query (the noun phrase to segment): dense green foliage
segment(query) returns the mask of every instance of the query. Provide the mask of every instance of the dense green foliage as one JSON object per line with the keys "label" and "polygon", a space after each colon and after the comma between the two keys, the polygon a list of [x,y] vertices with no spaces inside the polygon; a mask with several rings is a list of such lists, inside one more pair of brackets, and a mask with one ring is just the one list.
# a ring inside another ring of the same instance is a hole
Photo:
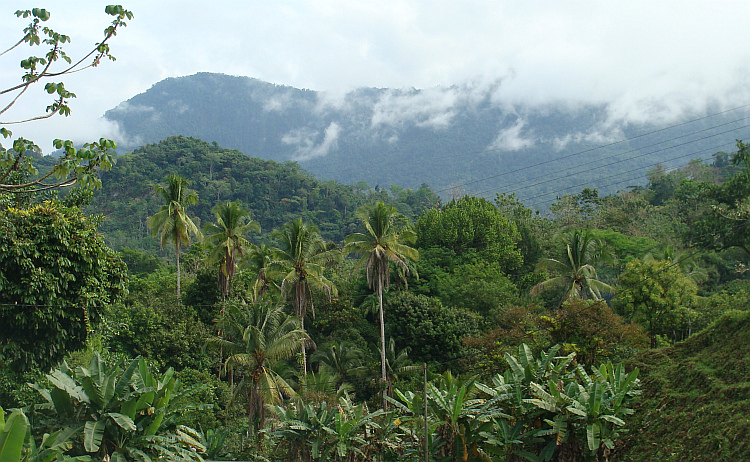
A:
{"label": "dense green foliage", "polygon": [[106,246],[103,237],[96,231],[97,219],[85,216],[76,208],[70,208],[56,202],[45,202],[26,209],[8,208],[0,212],[0,318],[0,361],[19,371],[35,368],[47,370],[64,358],[66,354],[84,347],[91,329],[100,322],[109,305],[117,303],[125,294],[126,268],[116,253]]}
{"label": "dense green foliage", "polygon": [[[137,176],[120,175],[147,166],[155,183],[167,175],[185,173],[196,188],[196,199],[186,213],[198,225],[200,214],[209,238],[196,242],[180,255],[184,292],[176,295],[177,272],[156,249],[158,240],[105,228],[111,242],[126,237],[137,246],[123,248],[115,266],[131,275],[121,301],[102,300],[101,323],[91,323],[84,350],[67,356],[71,370],[92,369],[92,357],[109,367],[119,361],[123,368],[140,355],[146,363],[207,387],[174,404],[189,407],[199,402],[216,406],[199,415],[176,412],[175,417],[200,431],[169,429],[175,439],[191,437],[211,457],[251,460],[422,460],[424,443],[434,458],[447,461],[610,460],[648,441],[646,420],[633,420],[629,410],[638,398],[638,380],[659,380],[648,360],[658,350],[680,365],[685,347],[708,333],[735,332],[726,319],[742,320],[743,312],[721,319],[722,313],[746,309],[750,295],[744,251],[720,246],[691,247],[691,224],[715,210],[700,200],[702,188],[723,188],[730,179],[742,185],[740,165],[694,162],[680,170],[651,172],[649,187],[603,197],[593,188],[559,198],[548,217],[536,214],[512,196],[498,196],[495,202],[465,196],[440,207],[429,188],[372,190],[328,183],[327,209],[308,201],[305,209],[286,208],[292,194],[326,186],[291,164],[264,163],[193,139],[175,137],[120,159],[126,170],[110,172],[118,187],[96,193],[93,208],[111,207],[111,223],[123,222],[122,209],[147,204],[152,215],[161,204],[150,186],[141,189]],[[0,393],[3,408],[45,399],[24,394],[24,380],[51,391],[51,379],[34,368],[22,375],[2,365],[0,381],[15,391]],[[30,211],[51,207],[40,195],[6,210],[30,227],[22,236],[54,234],[55,222],[31,226]],[[694,367],[702,373],[721,370],[728,390],[743,386],[739,377],[726,375],[732,360],[722,353]],[[97,428],[126,431],[125,412],[108,409],[91,426],[89,445],[96,443]],[[237,197],[244,193],[236,178],[256,186],[274,185],[274,196]],[[91,220],[75,208],[54,203],[54,207],[91,224],[90,244],[102,241]],[[219,161],[230,187],[217,196],[209,192]],[[741,226],[749,216],[740,206],[727,217]],[[428,437],[424,439],[424,374],[427,378]],[[74,250],[49,246],[47,258],[61,258]],[[254,220],[269,223],[261,236],[249,233]],[[276,180],[252,184],[248,178],[274,172]],[[696,383],[681,386],[685,396],[701,396]],[[671,395],[659,395],[653,385],[650,399],[676,403]],[[64,201],[85,204],[85,196],[70,193]],[[31,432],[39,442],[45,429],[38,425]],[[745,453],[726,453],[741,460]],[[686,340],[669,351],[662,348]],[[89,276],[98,270],[84,267]]]}
{"label": "dense green foliage", "polygon": [[300,218],[315,223],[325,238],[340,242],[348,234],[356,230],[355,210],[375,198],[383,199],[408,212],[410,218],[438,204],[437,196],[426,186],[413,190],[394,190],[396,194],[393,198],[384,190],[371,191],[368,185],[349,186],[330,181],[319,181],[304,171],[295,163],[280,163],[248,157],[236,150],[230,150],[195,139],[175,136],[156,144],[144,146],[127,155],[121,156],[112,170],[102,175],[103,187],[96,195],[91,210],[105,214],[108,218],[101,228],[116,248],[123,246],[154,251],[158,243],[148,237],[146,220],[161,207],[160,199],[152,194],[154,184],[162,181],[168,174],[177,174],[188,180],[201,201],[190,209],[202,223],[215,220],[211,210],[219,202],[238,201],[249,210],[252,218],[258,222],[266,234],[284,223]]}
{"label": "dense green foliage", "polygon": [[122,462],[129,460],[139,460],[148,461],[158,459],[177,461],[191,460],[202,462],[200,455],[194,451],[205,452],[205,448],[196,440],[197,434],[193,429],[180,425],[179,421],[186,411],[198,409],[196,405],[181,407],[174,406],[175,399],[180,393],[180,383],[171,368],[161,375],[154,375],[142,358],[137,358],[126,364],[121,360],[114,364],[107,364],[96,352],[87,367],[77,367],[74,372],[66,363],[46,376],[50,383],[50,388],[33,385],[46,401],[46,406],[38,406],[37,425],[52,430],[62,429],[63,434],[72,436],[72,446],[66,453],[76,456],[91,456],[98,460],[112,460]]}

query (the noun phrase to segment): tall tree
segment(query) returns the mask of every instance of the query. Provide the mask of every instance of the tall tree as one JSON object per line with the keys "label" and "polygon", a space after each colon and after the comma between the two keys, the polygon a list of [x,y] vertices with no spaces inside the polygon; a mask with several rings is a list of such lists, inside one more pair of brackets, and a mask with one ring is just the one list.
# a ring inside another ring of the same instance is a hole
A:
{"label": "tall tree", "polygon": [[244,406],[248,416],[250,426],[256,431],[263,427],[266,403],[278,404],[284,395],[293,395],[294,391],[284,379],[272,369],[273,363],[291,358],[302,346],[310,340],[299,322],[295,317],[285,314],[281,306],[260,300],[252,304],[244,305],[230,304],[224,316],[219,322],[219,329],[224,334],[209,339],[207,344],[218,347],[230,354],[224,365],[225,369],[239,369],[242,379],[234,391],[235,399],[242,397],[246,399]]}
{"label": "tall tree", "polygon": [[163,197],[165,203],[159,211],[148,219],[148,225],[155,237],[159,237],[162,248],[170,241],[174,242],[176,253],[177,283],[177,295],[179,300],[181,291],[180,280],[180,257],[181,247],[189,245],[191,234],[201,239],[202,235],[199,229],[186,212],[187,206],[197,204],[198,200],[197,194],[187,188],[189,182],[184,178],[174,174],[166,178],[167,186],[159,185],[155,186],[155,192]]}
{"label": "tall tree", "polygon": [[354,269],[365,267],[367,279],[370,288],[376,291],[378,298],[380,330],[381,374],[381,381],[387,382],[385,333],[383,309],[383,288],[388,286],[390,277],[390,263],[396,264],[408,275],[408,260],[418,260],[419,255],[417,250],[406,244],[416,242],[416,235],[411,229],[397,226],[397,221],[401,216],[393,206],[389,206],[380,201],[373,205],[360,208],[355,214],[365,228],[365,233],[354,233],[346,237],[344,252],[362,256]]}
{"label": "tall tree", "polygon": [[[296,314],[299,318],[303,329],[308,305],[314,317],[314,306],[312,300],[312,289],[322,290],[327,293],[329,297],[337,294],[337,287],[323,275],[326,267],[341,260],[341,252],[338,247],[324,241],[315,225],[306,224],[300,218],[285,224],[282,228],[275,231],[273,237],[279,245],[271,266],[280,269],[284,274],[281,286],[281,291],[283,296],[291,295],[292,303]],[[307,372],[307,365],[305,348],[303,348],[303,373]]]}
{"label": "tall tree", "polygon": [[260,225],[250,218],[250,212],[242,207],[238,202],[228,202],[214,206],[212,210],[216,219],[215,223],[209,223],[204,226],[205,241],[211,248],[210,260],[219,264],[218,285],[224,300],[228,296],[230,283],[235,273],[237,257],[243,255],[250,246],[250,242],[244,236],[251,231],[260,232]]}
{"label": "tall tree", "polygon": [[601,292],[613,292],[614,288],[599,280],[594,265],[601,260],[608,258],[604,241],[596,237],[595,233],[590,230],[574,229],[560,234],[562,256],[558,259],[547,259],[541,262],[541,265],[557,275],[534,286],[531,291],[531,295],[537,295],[542,291],[554,287],[564,287],[565,291],[560,302],[573,298],[585,300],[591,298],[596,300],[601,299]]}
{"label": "tall tree", "polygon": [[648,332],[651,340],[651,347],[657,347],[657,335],[670,335],[673,341],[681,340],[692,334],[692,322],[696,300],[697,287],[694,281],[684,274],[678,264],[665,260],[660,261],[635,259],[626,264],[626,269],[619,277],[620,288],[613,302],[614,308],[624,317],[642,324]]}

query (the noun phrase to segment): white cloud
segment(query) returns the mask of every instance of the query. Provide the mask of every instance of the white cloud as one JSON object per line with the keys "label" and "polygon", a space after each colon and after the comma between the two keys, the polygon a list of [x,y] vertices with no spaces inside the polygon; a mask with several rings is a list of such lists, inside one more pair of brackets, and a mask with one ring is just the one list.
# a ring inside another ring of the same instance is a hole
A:
{"label": "white cloud", "polygon": [[280,112],[285,110],[291,106],[292,100],[291,94],[287,92],[281,95],[273,97],[264,102],[263,109],[266,112]]}
{"label": "white cloud", "polygon": [[154,113],[155,109],[154,107],[136,104],[132,104],[126,101],[124,101],[111,110],[117,112],[126,114],[133,113]]}
{"label": "white cloud", "polygon": [[568,144],[572,143],[576,144],[587,143],[593,146],[607,144],[619,141],[625,138],[620,126],[616,126],[612,125],[612,121],[608,119],[605,123],[595,127],[591,130],[587,132],[582,132],[570,133],[562,137],[555,138],[552,142],[554,148],[559,151],[565,148]]}
{"label": "white cloud", "polygon": [[[279,84],[325,91],[338,96],[353,88],[444,88],[427,96],[385,99],[372,123],[387,127],[408,120],[436,129],[451,123],[453,108],[462,99],[449,86],[504,78],[496,92],[498,100],[506,104],[608,103],[612,120],[666,122],[706,109],[723,109],[745,104],[750,96],[750,42],[736,39],[745,35],[743,17],[750,16],[750,1],[730,0],[708,3],[692,0],[655,2],[615,0],[605,2],[541,0],[522,2],[507,0],[379,0],[306,0],[273,2],[222,0],[208,9],[203,1],[162,2],[133,0],[126,5],[136,15],[111,43],[117,61],[65,78],[66,85],[87,103],[73,108],[75,124],[88,127],[107,110],[165,78],[205,71],[248,76]],[[109,22],[101,4],[88,0],[49,0],[45,6],[53,15],[48,25],[73,37],[66,49],[73,58],[98,41]],[[31,0],[19,0],[0,7],[0,28],[7,32],[0,44],[2,50],[19,38],[26,21],[15,18],[14,11],[35,6]],[[3,89],[19,79],[18,55],[0,57],[0,84]],[[42,110],[47,104],[43,92],[31,92],[23,97],[27,105]],[[71,126],[58,117],[44,138],[62,137],[60,131]],[[272,102],[269,111],[281,106],[282,102]]]}
{"label": "white cloud", "polygon": [[337,142],[341,129],[339,125],[333,122],[324,130],[323,139],[318,145],[316,142],[320,134],[319,132],[308,128],[293,130],[282,137],[282,143],[296,147],[296,153],[291,159],[297,161],[304,161],[327,155],[331,150],[337,148]]}
{"label": "white cloud", "polygon": [[523,135],[522,132],[525,122],[523,119],[518,119],[515,125],[501,130],[496,138],[487,150],[516,151],[533,146],[535,142],[533,138]]}

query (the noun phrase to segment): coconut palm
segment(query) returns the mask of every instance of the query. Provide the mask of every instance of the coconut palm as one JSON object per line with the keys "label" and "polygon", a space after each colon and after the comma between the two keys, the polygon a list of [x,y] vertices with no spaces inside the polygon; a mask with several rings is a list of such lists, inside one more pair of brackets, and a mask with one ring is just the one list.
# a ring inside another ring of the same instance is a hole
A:
{"label": "coconut palm", "polygon": [[[324,276],[324,270],[329,266],[341,260],[341,252],[338,247],[323,240],[316,226],[304,223],[301,219],[295,219],[274,232],[272,236],[279,245],[270,266],[273,269],[279,269],[284,274],[281,286],[281,292],[283,296],[291,296],[293,306],[303,328],[308,305],[313,316],[315,315],[312,297],[312,290],[320,290],[326,293],[329,297],[337,295],[337,290],[334,284]],[[307,372],[307,365],[305,347],[302,351],[303,363],[303,373]]]}
{"label": "coconut palm", "polygon": [[209,339],[207,344],[220,348],[229,354],[223,366],[224,371],[237,369],[242,378],[234,390],[233,399],[243,399],[250,426],[256,431],[264,426],[265,414],[265,404],[279,404],[283,398],[295,394],[290,385],[273,368],[273,363],[291,358],[305,343],[312,343],[296,317],[286,314],[281,306],[260,301],[252,304],[229,304],[226,308],[226,313],[219,321],[219,329],[224,334]]}
{"label": "coconut palm", "polygon": [[212,210],[216,219],[216,223],[210,223],[204,226],[205,241],[211,248],[210,260],[215,263],[219,263],[218,285],[224,300],[228,296],[230,283],[235,273],[237,257],[244,255],[251,244],[244,236],[251,231],[260,232],[260,225],[250,218],[250,212],[242,207],[238,202],[229,202],[216,205]]}
{"label": "coconut palm", "polygon": [[250,249],[245,260],[249,268],[257,275],[254,284],[254,288],[258,296],[262,296],[270,289],[278,290],[278,286],[273,284],[272,265],[277,249],[266,244],[251,245]]}
{"label": "coconut palm", "polygon": [[693,284],[697,285],[707,280],[709,276],[706,269],[698,265],[695,261],[696,254],[690,254],[685,250],[676,250],[673,245],[668,245],[654,252],[650,252],[645,255],[643,261],[659,261],[663,260],[669,262],[673,265],[677,265],[689,279]]}
{"label": "coconut palm", "polygon": [[180,299],[180,254],[182,246],[188,246],[192,234],[198,239],[202,238],[201,232],[186,212],[187,206],[197,204],[198,200],[197,194],[187,188],[189,182],[184,178],[174,174],[166,178],[167,185],[156,185],[155,192],[163,197],[165,203],[157,213],[148,218],[148,225],[155,237],[159,237],[162,248],[170,241],[174,242],[176,253],[177,281],[177,298]]}
{"label": "coconut palm", "polygon": [[590,230],[575,229],[558,235],[563,245],[562,259],[546,259],[539,264],[557,276],[553,277],[534,286],[531,291],[532,296],[536,295],[545,290],[555,287],[564,287],[565,291],[560,303],[571,298],[584,299],[591,298],[597,300],[602,298],[602,292],[609,293],[614,292],[614,288],[599,280],[594,265],[598,262],[609,258],[605,242],[600,239]]}
{"label": "coconut palm", "polygon": [[338,375],[339,379],[337,385],[341,385],[350,377],[364,370],[363,359],[365,353],[350,342],[342,341],[337,344],[330,344],[319,350],[314,353],[311,358],[311,362],[318,364],[319,371],[326,370]]}
{"label": "coconut palm", "polygon": [[381,357],[381,382],[387,382],[386,359],[386,347],[383,308],[383,289],[388,286],[390,279],[390,264],[393,263],[404,271],[405,276],[409,274],[409,260],[418,261],[418,251],[406,244],[416,242],[416,234],[410,229],[397,226],[397,220],[402,219],[402,215],[396,211],[395,207],[386,205],[381,200],[373,205],[362,207],[355,214],[365,228],[365,233],[354,233],[346,237],[344,252],[362,256],[354,269],[365,267],[368,286],[377,293],[378,300],[381,343],[380,347]]}

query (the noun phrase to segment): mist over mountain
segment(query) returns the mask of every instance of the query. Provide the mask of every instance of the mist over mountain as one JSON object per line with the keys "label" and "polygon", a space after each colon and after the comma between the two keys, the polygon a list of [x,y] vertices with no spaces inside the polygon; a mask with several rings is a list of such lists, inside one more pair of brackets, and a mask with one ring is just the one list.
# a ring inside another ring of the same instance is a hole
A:
{"label": "mist over mountain", "polygon": [[645,184],[645,173],[658,162],[670,166],[683,165],[694,158],[709,158],[716,151],[731,150],[735,140],[747,132],[747,110],[735,110],[708,117],[704,114],[689,114],[669,125],[650,123],[646,113],[635,120],[619,116],[615,108],[607,105],[575,105],[558,103],[527,105],[507,103],[499,96],[503,81],[479,81],[460,85],[419,90],[363,88],[339,95],[272,84],[251,78],[201,72],[191,76],[166,79],[104,114],[107,119],[118,124],[125,147],[130,149],[175,135],[192,136],[243,152],[248,156],[279,161],[294,161],[317,177],[354,185],[360,181],[383,187],[394,184],[414,189],[425,182],[444,197],[468,194],[491,198],[497,193],[515,193],[530,206],[542,208],[561,194],[578,192],[587,185],[608,194],[632,185]]}

